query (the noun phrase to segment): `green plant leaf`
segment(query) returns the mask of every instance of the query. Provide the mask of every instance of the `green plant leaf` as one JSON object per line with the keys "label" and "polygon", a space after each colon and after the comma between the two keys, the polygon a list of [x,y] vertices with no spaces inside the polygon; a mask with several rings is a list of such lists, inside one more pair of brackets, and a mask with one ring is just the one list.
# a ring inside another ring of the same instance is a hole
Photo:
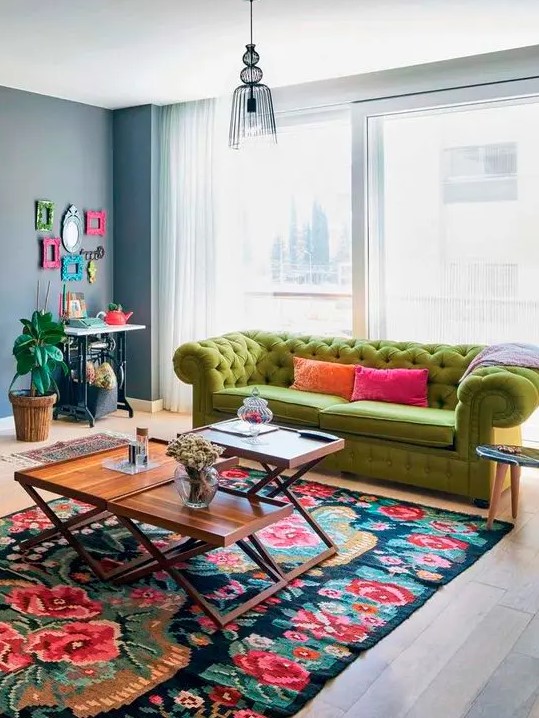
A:
{"label": "green plant leaf", "polygon": [[60,395],[60,392],[57,384],[53,376],[51,374],[50,379],[50,388],[54,390],[56,394],[58,399],[59,399]]}
{"label": "green plant leaf", "polygon": [[48,321],[42,321],[44,320],[40,319],[39,324],[39,330],[41,334],[48,331],[55,329],[61,329],[62,327],[56,322],[51,321],[47,320]]}
{"label": "green plant leaf", "polygon": [[41,376],[44,389],[44,393],[49,393],[51,386],[51,381],[52,377],[50,373],[47,371],[46,367],[41,367],[37,369],[37,370]]}
{"label": "green plant leaf", "polygon": [[39,331],[40,323],[40,319],[41,313],[37,310],[36,310],[32,313],[31,322],[33,327],[38,331]]}
{"label": "green plant leaf", "polygon": [[68,367],[66,363],[62,361],[58,361],[54,359],[49,359],[47,363],[47,370],[48,368],[50,373],[52,377],[56,371],[60,369],[64,375],[67,375],[69,371]]}
{"label": "green plant leaf", "polygon": [[31,321],[30,321],[26,319],[20,319],[20,321],[23,325],[24,329],[24,333],[30,335],[32,338],[37,339],[38,337],[38,332],[34,327],[34,326]]}
{"label": "green plant leaf", "polygon": [[47,345],[43,347],[43,348],[49,357],[57,361],[63,361],[63,354],[61,350],[55,346]]}
{"label": "green plant leaf", "polygon": [[51,376],[45,367],[35,367],[32,372],[32,382],[35,387],[38,394],[41,395],[47,394],[50,390],[51,384]]}
{"label": "green plant leaf", "polygon": [[37,367],[32,370],[32,374],[31,378],[32,384],[35,387],[37,394],[41,395],[45,394],[46,390],[44,385],[42,376],[41,371],[41,367]]}
{"label": "green plant leaf", "polygon": [[55,346],[62,343],[65,338],[64,334],[59,332],[56,330],[47,330],[41,334],[41,341],[49,345]]}
{"label": "green plant leaf", "polygon": [[36,346],[34,351],[36,362],[38,366],[42,367],[46,364],[48,356],[47,355],[47,351],[46,347],[42,346]]}
{"label": "green plant leaf", "polygon": [[34,343],[34,341],[29,335],[21,334],[15,340],[12,353],[17,357],[22,354],[29,352]]}
{"label": "green plant leaf", "polygon": [[22,334],[18,335],[14,341],[14,346],[16,346],[27,343],[31,343],[33,341],[32,337],[27,334]]}
{"label": "green plant leaf", "polygon": [[36,365],[35,359],[33,353],[28,352],[17,356],[17,372],[22,375],[29,373]]}

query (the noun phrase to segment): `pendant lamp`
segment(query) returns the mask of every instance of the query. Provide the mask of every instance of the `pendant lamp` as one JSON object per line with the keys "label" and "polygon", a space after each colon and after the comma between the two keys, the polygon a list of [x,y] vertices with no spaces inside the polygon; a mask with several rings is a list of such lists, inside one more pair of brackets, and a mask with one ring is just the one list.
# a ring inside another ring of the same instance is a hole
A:
{"label": "pendant lamp", "polygon": [[276,127],[271,91],[269,87],[261,83],[263,73],[258,64],[260,58],[253,43],[253,0],[249,0],[250,4],[250,43],[246,45],[246,51],[242,58],[245,66],[240,74],[242,84],[234,90],[229,136],[229,146],[237,150],[246,139],[266,136],[270,141],[277,142]]}

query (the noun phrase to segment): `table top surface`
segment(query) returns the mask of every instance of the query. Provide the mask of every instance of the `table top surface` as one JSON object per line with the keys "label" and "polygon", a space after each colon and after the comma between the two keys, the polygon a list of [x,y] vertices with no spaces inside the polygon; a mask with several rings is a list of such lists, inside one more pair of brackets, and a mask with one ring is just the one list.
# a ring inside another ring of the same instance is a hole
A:
{"label": "table top surface", "polygon": [[184,506],[173,483],[168,483],[108,503],[108,509],[111,513],[172,531],[181,535],[205,541],[217,547],[226,547],[247,536],[290,515],[293,511],[293,505],[278,500],[258,497],[250,498],[223,490],[219,490],[208,508],[192,509]]}
{"label": "table top surface", "polygon": [[497,444],[495,445],[481,445],[476,447],[476,452],[480,457],[503,463],[531,467],[539,467],[539,449],[515,445],[507,445]]}
{"label": "table top surface", "polygon": [[85,327],[77,327],[66,325],[64,329],[66,336],[87,336],[101,334],[114,333],[126,331],[133,331],[145,329],[146,325],[131,324],[119,325],[109,325],[105,324],[101,326]]}
{"label": "table top surface", "polygon": [[[193,432],[203,436],[212,442],[229,450],[239,457],[290,469],[297,468],[311,461],[319,459],[341,450],[345,447],[345,439],[338,438],[330,442],[300,436],[296,431],[283,428],[259,435],[255,442],[249,437],[229,433],[207,426],[192,430]],[[218,422],[224,426],[227,422]]]}
{"label": "table top surface", "polygon": [[[165,456],[168,442],[156,439],[149,439],[149,456],[151,461],[158,462],[157,467],[135,474],[126,474],[103,466],[103,461],[127,458],[127,440],[125,446],[41,466],[18,470],[14,478],[22,484],[27,484],[66,497],[87,502],[98,507],[105,507],[110,500],[142,491],[148,488],[172,481],[177,462],[171,457]],[[216,467],[221,470],[238,464],[234,458],[217,461]]]}

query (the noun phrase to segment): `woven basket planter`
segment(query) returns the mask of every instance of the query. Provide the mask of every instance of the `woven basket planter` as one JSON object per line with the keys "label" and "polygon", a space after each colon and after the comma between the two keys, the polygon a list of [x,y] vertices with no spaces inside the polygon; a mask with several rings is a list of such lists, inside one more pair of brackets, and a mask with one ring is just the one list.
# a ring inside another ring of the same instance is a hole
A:
{"label": "woven basket planter", "polygon": [[32,442],[36,442],[45,441],[48,437],[52,418],[53,406],[56,401],[56,394],[31,397],[28,391],[10,392],[9,398],[12,405],[16,431],[16,436],[17,440]]}

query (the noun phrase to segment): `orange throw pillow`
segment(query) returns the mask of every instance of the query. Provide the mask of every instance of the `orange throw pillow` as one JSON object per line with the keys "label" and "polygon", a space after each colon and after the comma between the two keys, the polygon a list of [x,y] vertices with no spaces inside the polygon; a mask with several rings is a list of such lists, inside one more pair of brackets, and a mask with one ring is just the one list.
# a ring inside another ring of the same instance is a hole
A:
{"label": "orange throw pillow", "polygon": [[353,392],[355,375],[355,365],[321,361],[294,357],[294,382],[290,388],[302,391],[335,395],[340,396],[349,401]]}

